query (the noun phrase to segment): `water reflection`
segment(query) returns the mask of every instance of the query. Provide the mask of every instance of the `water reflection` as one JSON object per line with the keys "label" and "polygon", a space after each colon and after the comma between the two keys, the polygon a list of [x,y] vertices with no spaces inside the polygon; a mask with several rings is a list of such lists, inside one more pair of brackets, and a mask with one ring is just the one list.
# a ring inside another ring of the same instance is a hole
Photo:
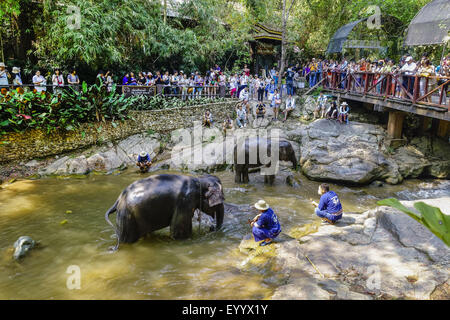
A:
{"label": "water reflection", "polygon": [[[31,181],[18,181],[0,190],[0,299],[261,299],[270,297],[275,285],[271,274],[239,270],[236,265],[246,257],[236,250],[242,238],[251,232],[246,221],[257,212],[248,212],[248,206],[263,197],[277,212],[284,230],[316,220],[308,198],[318,199],[317,187],[320,183],[310,181],[298,174],[301,185],[299,189],[294,189],[277,180],[276,186],[264,186],[259,179],[252,179],[250,184],[235,185],[232,172],[217,173],[223,183],[227,202],[245,206],[247,210],[226,216],[222,230],[212,233],[195,233],[191,239],[180,241],[171,240],[167,228],[154,233],[132,245],[123,245],[119,251],[111,254],[107,249],[115,244],[114,233],[104,220],[104,214],[125,187],[142,176],[132,170],[117,176],[92,175],[85,179],[61,179],[49,178]],[[421,190],[430,195],[436,195],[435,189],[438,182],[408,181],[401,186],[350,188],[331,185],[340,195],[346,211],[361,212],[374,206],[376,200],[391,196],[409,197]],[[40,246],[19,263],[12,261],[10,249],[15,240],[24,234],[40,241]],[[68,275],[66,271],[70,265],[78,265],[81,270],[81,290],[67,290],[66,283]],[[445,184],[439,194],[450,194]],[[67,219],[66,225],[59,223]],[[428,190],[426,183],[431,184]]]}

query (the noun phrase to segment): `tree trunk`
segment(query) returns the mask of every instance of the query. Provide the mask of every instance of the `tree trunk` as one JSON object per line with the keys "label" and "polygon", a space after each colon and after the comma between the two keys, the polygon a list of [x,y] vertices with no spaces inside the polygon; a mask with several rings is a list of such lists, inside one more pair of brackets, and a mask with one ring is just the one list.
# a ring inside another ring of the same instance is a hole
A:
{"label": "tree trunk", "polygon": [[286,39],[286,26],[287,22],[286,15],[286,0],[283,0],[282,13],[282,32],[281,53],[281,57],[279,73],[278,86],[279,92],[281,93],[282,80],[285,67],[286,49],[286,43],[285,45]]}

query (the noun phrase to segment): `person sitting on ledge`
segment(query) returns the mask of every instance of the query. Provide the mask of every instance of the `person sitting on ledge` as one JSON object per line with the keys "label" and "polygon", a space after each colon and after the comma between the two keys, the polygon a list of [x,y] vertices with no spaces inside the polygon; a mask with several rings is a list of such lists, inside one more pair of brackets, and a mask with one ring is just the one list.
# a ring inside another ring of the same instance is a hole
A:
{"label": "person sitting on ledge", "polygon": [[339,110],[338,119],[340,123],[346,122],[347,124],[348,122],[349,111],[349,107],[347,103],[348,102],[343,102],[340,107]]}
{"label": "person sitting on ledge", "polygon": [[336,100],[334,99],[331,103],[325,115],[327,119],[336,119],[337,117],[338,112],[338,108]]}
{"label": "person sitting on ledge", "polygon": [[257,105],[256,110],[256,117],[259,118],[264,118],[266,111],[265,105],[261,102]]}
{"label": "person sitting on ledge", "polygon": [[207,127],[211,127],[211,126],[213,122],[212,115],[209,109],[207,110],[206,110],[204,115],[203,118],[203,126]]}
{"label": "person sitting on ledge", "polygon": [[289,113],[295,109],[295,98],[290,94],[289,94],[286,100],[285,105],[285,109],[283,112],[285,117],[284,118],[283,122],[285,122],[286,121],[289,114]]}
{"label": "person sitting on ledge", "polygon": [[256,242],[263,241],[258,245],[263,246],[270,244],[281,232],[281,227],[276,214],[274,212],[264,200],[260,200],[253,206],[261,212],[250,222],[252,227],[252,231],[254,238]]}
{"label": "person sitting on ledge", "polygon": [[143,173],[148,172],[149,169],[152,164],[152,162],[150,156],[147,152],[144,151],[139,154],[136,165],[139,167],[141,172]]}
{"label": "person sitting on ledge", "polygon": [[341,204],[339,198],[335,192],[329,190],[329,184],[324,183],[319,186],[318,190],[318,194],[322,196],[318,205],[314,200],[312,203],[315,207],[315,214],[321,218],[325,221],[331,224],[335,223],[342,218],[343,209]]}
{"label": "person sitting on ledge", "polygon": [[226,119],[224,121],[223,125],[222,125],[224,133],[225,134],[226,134],[227,130],[233,130],[234,128],[233,122],[229,115],[227,115]]}
{"label": "person sitting on ledge", "polygon": [[238,107],[238,109],[236,111],[236,123],[239,128],[241,128],[246,127],[247,123],[247,114],[245,110],[242,105],[243,104],[239,104]]}

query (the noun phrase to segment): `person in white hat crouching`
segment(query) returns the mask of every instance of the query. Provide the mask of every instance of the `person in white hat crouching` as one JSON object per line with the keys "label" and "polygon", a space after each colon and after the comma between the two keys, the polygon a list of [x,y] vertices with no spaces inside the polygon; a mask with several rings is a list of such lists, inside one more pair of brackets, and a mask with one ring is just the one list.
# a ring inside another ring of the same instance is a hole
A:
{"label": "person in white hat crouching", "polygon": [[253,206],[261,212],[251,221],[252,231],[255,241],[257,242],[262,241],[259,246],[264,246],[269,244],[279,235],[281,231],[281,227],[276,214],[274,212],[264,200],[260,200]]}
{"label": "person in white hat crouching", "polygon": [[346,122],[348,125],[349,107],[347,103],[348,102],[343,102],[340,107],[339,110],[338,119],[340,123]]}
{"label": "person in white hat crouching", "polygon": [[150,156],[147,152],[144,151],[139,154],[136,164],[140,169],[141,173],[144,173],[148,172],[149,169],[152,164],[152,162]]}

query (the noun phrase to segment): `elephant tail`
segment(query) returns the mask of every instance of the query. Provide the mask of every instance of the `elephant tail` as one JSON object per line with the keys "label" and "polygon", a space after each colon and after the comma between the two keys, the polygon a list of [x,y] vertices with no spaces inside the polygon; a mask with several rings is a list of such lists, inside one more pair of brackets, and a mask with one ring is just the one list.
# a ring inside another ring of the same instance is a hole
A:
{"label": "elephant tail", "polygon": [[116,200],[116,201],[112,207],[105,213],[105,220],[112,226],[115,231],[117,238],[117,245],[113,248],[114,251],[118,249],[119,245],[119,235],[117,231],[117,229],[114,225],[109,219],[109,215],[116,211],[119,200]]}

